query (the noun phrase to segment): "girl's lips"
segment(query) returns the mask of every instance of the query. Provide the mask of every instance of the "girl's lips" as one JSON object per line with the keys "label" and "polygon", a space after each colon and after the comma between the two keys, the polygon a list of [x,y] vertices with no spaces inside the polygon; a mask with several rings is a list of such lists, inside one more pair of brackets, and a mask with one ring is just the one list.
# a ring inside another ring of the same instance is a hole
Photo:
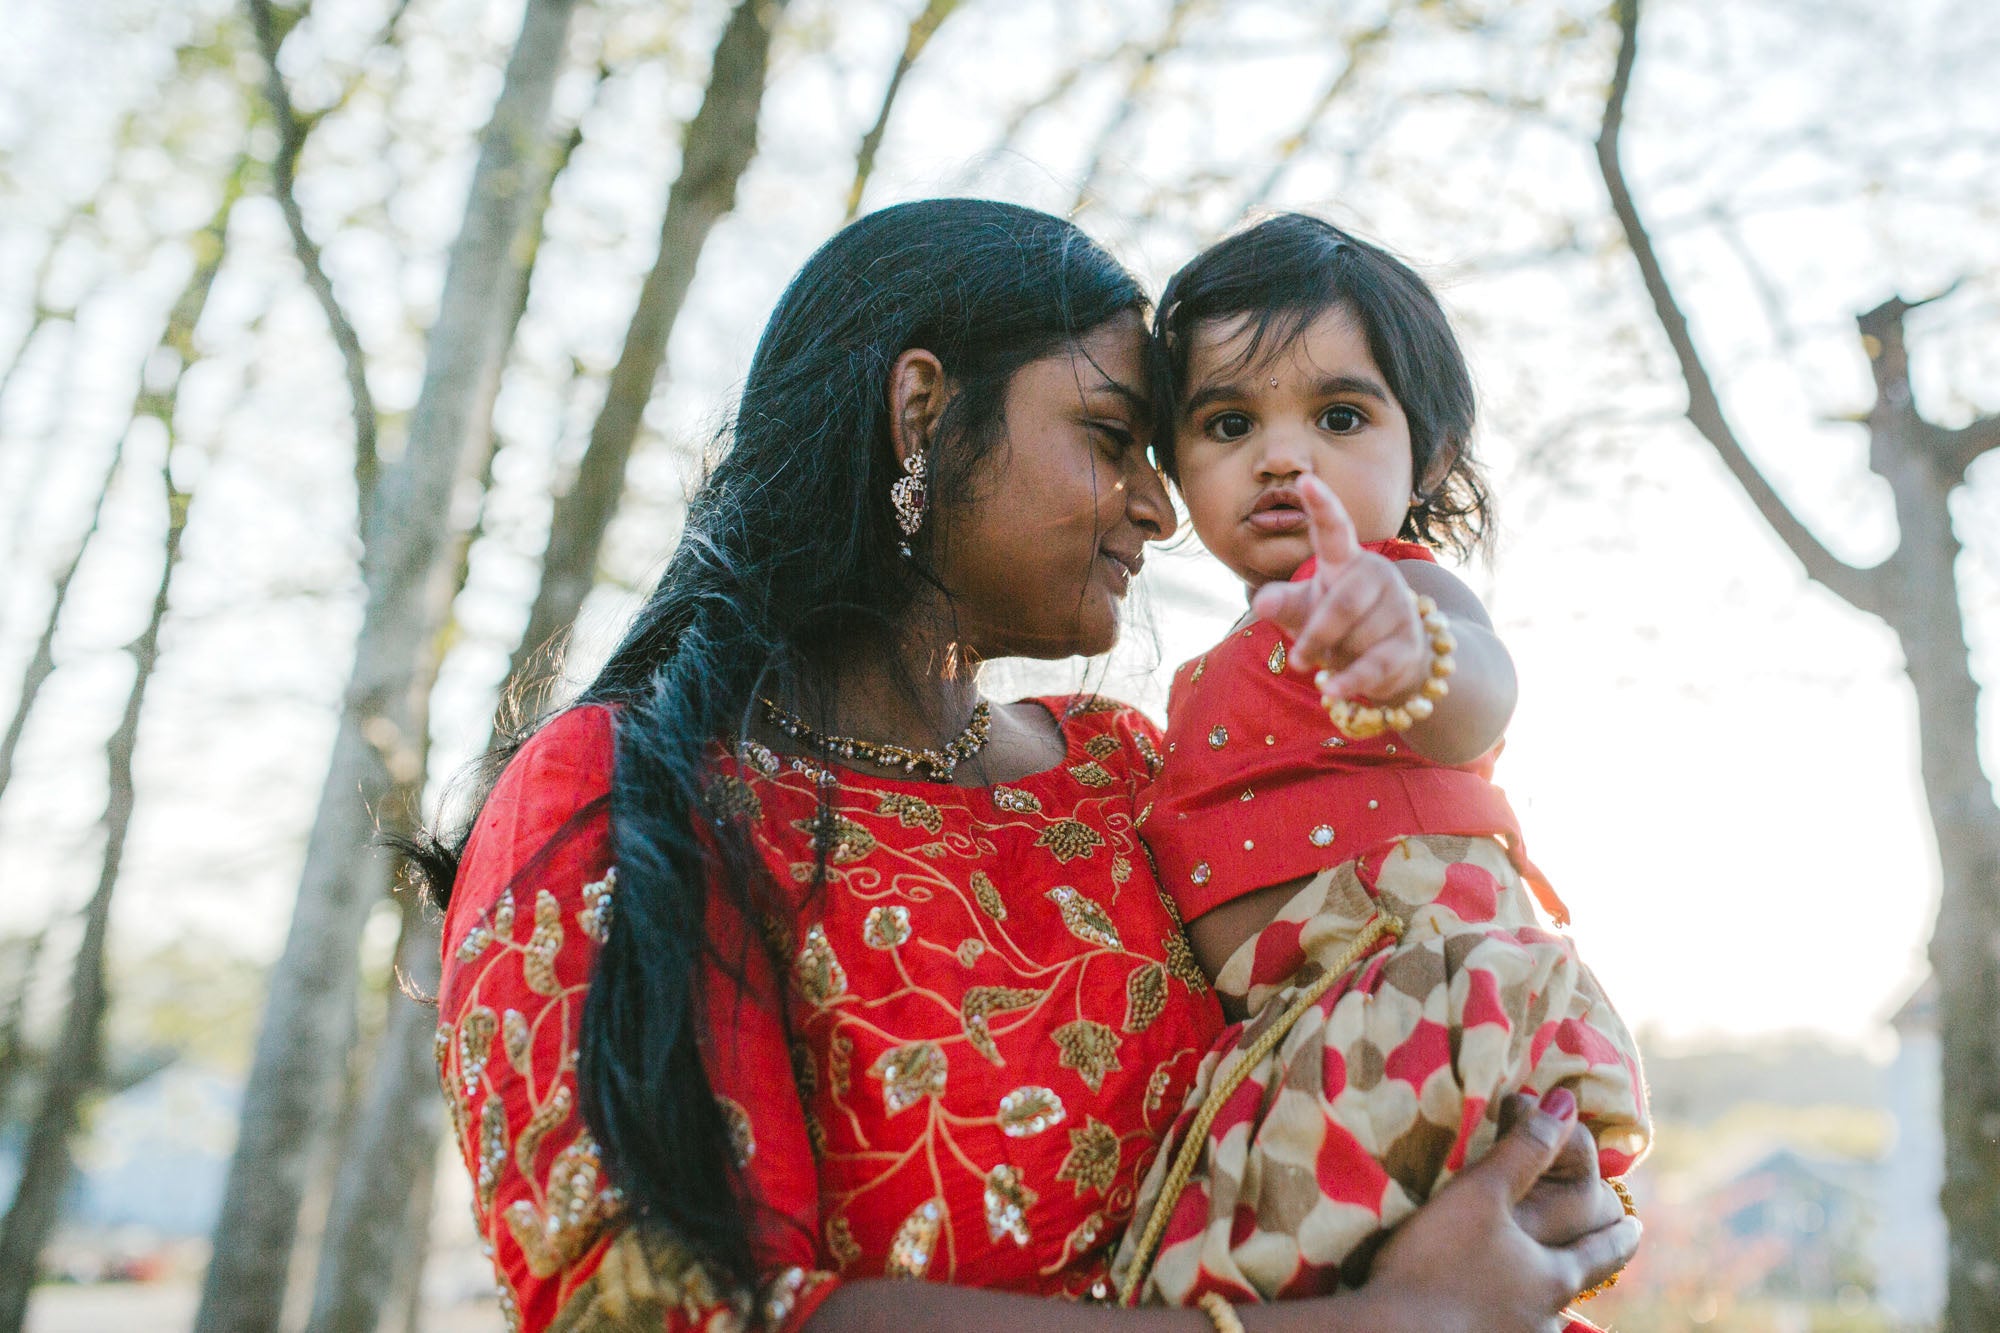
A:
{"label": "girl's lips", "polygon": [[1307,516],[1302,509],[1286,507],[1272,507],[1256,510],[1250,514],[1246,521],[1257,532],[1269,535],[1284,534],[1303,530],[1307,525]]}

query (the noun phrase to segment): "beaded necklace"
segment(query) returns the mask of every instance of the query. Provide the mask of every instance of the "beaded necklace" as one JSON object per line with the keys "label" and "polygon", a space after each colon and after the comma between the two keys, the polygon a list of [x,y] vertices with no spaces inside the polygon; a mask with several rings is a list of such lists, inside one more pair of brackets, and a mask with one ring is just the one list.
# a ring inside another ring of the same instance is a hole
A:
{"label": "beaded necklace", "polygon": [[845,760],[858,759],[885,767],[899,767],[913,776],[922,768],[933,781],[950,782],[957,765],[983,749],[990,731],[991,705],[983,700],[976,705],[964,730],[940,749],[917,749],[855,738],[823,735],[795,714],[760,696],[766,719],[788,737],[825,756]]}

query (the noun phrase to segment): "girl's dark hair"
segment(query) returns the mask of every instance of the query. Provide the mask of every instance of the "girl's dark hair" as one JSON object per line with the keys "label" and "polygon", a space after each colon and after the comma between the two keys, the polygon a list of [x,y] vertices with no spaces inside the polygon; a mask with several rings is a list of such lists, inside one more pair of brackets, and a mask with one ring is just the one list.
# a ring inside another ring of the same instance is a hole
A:
{"label": "girl's dark hair", "polygon": [[[972,199],[937,199],[887,208],[847,226],[811,257],[784,293],[758,342],[727,447],[690,503],[684,533],[659,582],[619,646],[577,703],[615,705],[616,756],[610,808],[618,887],[608,937],[595,965],[582,1020],[579,1079],[584,1117],[604,1149],[609,1170],[642,1223],[661,1226],[740,1283],[752,1279],[745,1218],[732,1184],[730,1138],[697,1054],[698,969],[717,953],[704,928],[707,892],[725,892],[748,922],[768,922],[775,905],[740,823],[703,804],[714,747],[743,734],[757,694],[793,698],[817,721],[833,711],[827,686],[842,659],[891,644],[917,596],[935,583],[926,558],[983,456],[1004,436],[1004,398],[1015,371],[1058,351],[1124,311],[1145,315],[1145,295],[1127,270],[1067,221],[1022,207]],[[901,470],[890,441],[890,371],[900,353],[925,348],[940,360],[955,392],[929,444],[930,507],[911,559],[902,556],[889,493]],[[474,813],[447,838],[430,838],[416,859],[437,905],[446,903]],[[521,742],[518,738],[490,754],[481,769],[488,782]],[[704,848],[697,818],[714,834]]]}
{"label": "girl's dark hair", "polygon": [[[1288,212],[1258,222],[1211,246],[1179,270],[1164,291],[1155,320],[1154,353],[1157,395],[1162,403],[1185,403],[1189,389],[1187,373],[1194,332],[1203,321],[1253,315],[1255,323],[1242,363],[1256,365],[1266,352],[1280,350],[1325,312],[1351,310],[1366,331],[1371,353],[1408,418],[1416,494],[1399,536],[1461,554],[1487,543],[1493,525],[1490,498],[1470,449],[1476,402],[1471,375],[1450,324],[1434,293],[1412,269],[1393,255],[1316,217]],[[1181,413],[1161,411],[1156,451],[1164,471],[1178,481],[1174,431]]]}

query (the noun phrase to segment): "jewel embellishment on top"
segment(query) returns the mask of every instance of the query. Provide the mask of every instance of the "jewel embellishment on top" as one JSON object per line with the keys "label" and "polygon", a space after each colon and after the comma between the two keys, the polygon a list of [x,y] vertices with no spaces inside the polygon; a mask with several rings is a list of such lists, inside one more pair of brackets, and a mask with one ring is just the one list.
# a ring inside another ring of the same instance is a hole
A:
{"label": "jewel embellishment on top", "polygon": [[928,1096],[941,1096],[946,1086],[948,1067],[944,1053],[933,1041],[919,1041],[896,1047],[881,1053],[868,1072],[882,1080],[885,1112],[892,1117]]}
{"label": "jewel embellishment on top", "polygon": [[902,905],[877,906],[870,910],[864,921],[863,936],[865,943],[874,949],[891,950],[907,941],[911,933],[909,910]]}
{"label": "jewel embellishment on top", "polygon": [[1208,742],[1212,749],[1219,750],[1225,746],[1229,738],[1228,732],[1225,726],[1218,724],[1208,733]]}
{"label": "jewel embellishment on top", "polygon": [[1308,835],[1309,841],[1315,846],[1323,848],[1330,845],[1335,839],[1335,831],[1330,825],[1322,824],[1313,828]]}
{"label": "jewel embellishment on top", "polygon": [[1285,644],[1281,641],[1274,646],[1267,660],[1267,666],[1272,674],[1282,674],[1286,668],[1288,660]]}
{"label": "jewel embellishment on top", "polygon": [[1198,863],[1191,869],[1189,877],[1194,885],[1201,886],[1207,884],[1211,877],[1212,872],[1209,864],[1204,861]]}

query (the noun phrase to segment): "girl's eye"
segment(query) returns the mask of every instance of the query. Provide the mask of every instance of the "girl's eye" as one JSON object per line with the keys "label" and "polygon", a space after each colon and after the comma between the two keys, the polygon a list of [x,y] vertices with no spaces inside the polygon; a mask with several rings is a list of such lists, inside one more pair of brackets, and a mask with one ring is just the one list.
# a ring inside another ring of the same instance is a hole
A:
{"label": "girl's eye", "polygon": [[1251,424],[1249,417],[1242,412],[1227,411],[1218,414],[1210,419],[1205,428],[1207,434],[1219,440],[1230,441],[1240,439],[1250,432]]}
{"label": "girl's eye", "polygon": [[1366,424],[1366,417],[1355,407],[1344,405],[1336,405],[1328,408],[1321,414],[1319,421],[1320,428],[1336,434],[1347,434],[1356,432]]}

